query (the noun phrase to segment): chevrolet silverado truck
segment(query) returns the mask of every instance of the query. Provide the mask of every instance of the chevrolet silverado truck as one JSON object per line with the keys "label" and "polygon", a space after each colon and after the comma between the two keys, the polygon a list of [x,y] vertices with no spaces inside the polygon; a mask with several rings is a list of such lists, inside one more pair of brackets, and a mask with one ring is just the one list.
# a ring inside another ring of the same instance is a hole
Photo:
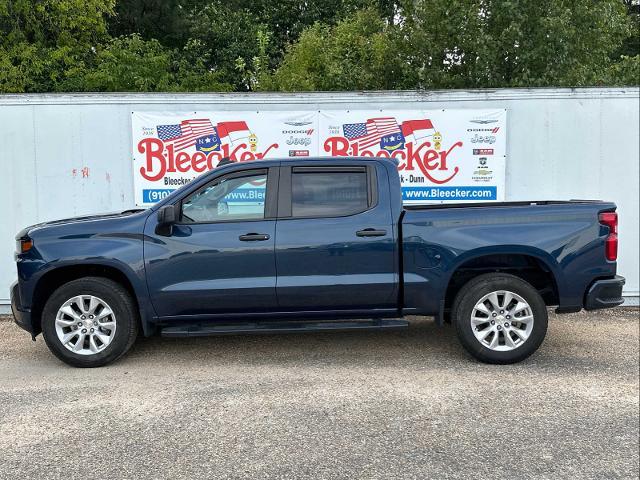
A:
{"label": "chevrolet silverado truck", "polygon": [[340,330],[391,330],[409,327],[403,316],[432,315],[439,324],[452,323],[465,350],[482,362],[505,364],[521,361],[536,351],[546,335],[549,305],[559,313],[613,307],[622,303],[623,278],[615,274],[618,241],[616,204],[599,201],[550,201],[404,206],[396,163],[385,158],[275,159],[229,164],[207,172],[148,209],[48,222],[26,228],[16,236],[18,281],[10,288],[15,321],[35,338],[41,332],[53,355],[76,367],[96,367],[112,362],[128,352],[137,335],[190,336]]}

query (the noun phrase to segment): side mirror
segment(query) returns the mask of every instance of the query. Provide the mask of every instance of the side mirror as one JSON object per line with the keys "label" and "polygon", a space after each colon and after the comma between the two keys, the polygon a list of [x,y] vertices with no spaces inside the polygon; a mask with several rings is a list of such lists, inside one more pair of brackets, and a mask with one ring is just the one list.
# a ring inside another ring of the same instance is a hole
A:
{"label": "side mirror", "polygon": [[171,205],[167,205],[160,208],[158,212],[158,225],[163,226],[169,226],[173,224],[178,220],[178,216],[177,212],[178,206]]}
{"label": "side mirror", "polygon": [[179,217],[179,206],[169,205],[160,208],[157,215],[158,223],[155,230],[156,234],[163,236],[171,236],[173,230],[172,226],[176,223]]}

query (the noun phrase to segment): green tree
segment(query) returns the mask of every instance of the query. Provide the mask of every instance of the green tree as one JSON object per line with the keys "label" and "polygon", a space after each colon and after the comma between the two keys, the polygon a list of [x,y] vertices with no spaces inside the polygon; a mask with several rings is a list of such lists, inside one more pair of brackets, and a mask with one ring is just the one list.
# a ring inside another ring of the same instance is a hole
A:
{"label": "green tree", "polygon": [[165,91],[231,91],[231,85],[221,82],[216,74],[208,70],[203,61],[202,47],[196,42],[189,43],[180,51],[167,49],[154,39],[145,41],[137,33],[132,35],[119,37],[98,48],[89,68],[77,69],[69,74],[66,85],[69,90],[86,91],[137,91],[142,92]]}
{"label": "green tree", "polygon": [[[157,39],[163,46],[171,48],[182,48],[190,41],[207,42],[207,37],[220,35],[221,28],[229,34],[246,29],[247,25],[253,26],[248,36],[236,40],[249,39],[250,44],[255,47],[255,37],[251,36],[257,26],[270,38],[269,50],[270,64],[273,68],[278,64],[288,45],[296,42],[303,30],[318,22],[332,26],[342,19],[362,9],[373,8],[385,19],[394,19],[396,11],[396,2],[391,0],[255,0],[248,2],[241,0],[127,0],[118,0],[115,9],[115,14],[108,19],[109,31],[115,37],[139,33],[144,40]],[[248,14],[248,20],[241,18],[243,13]]]}
{"label": "green tree", "polygon": [[0,0],[0,92],[101,91],[351,90],[610,85],[638,85],[640,81],[640,5],[637,0],[592,0],[585,2],[562,0],[259,0],[116,0],[69,0]]}
{"label": "green tree", "polygon": [[92,54],[94,46],[107,38],[105,16],[113,12],[113,0],[0,0],[0,92],[41,92],[62,90],[69,73],[81,68]]}
{"label": "green tree", "polygon": [[236,91],[245,91],[250,88],[243,77],[238,72],[236,68],[238,61],[250,64],[252,59],[259,54],[258,33],[260,26],[255,20],[250,11],[243,8],[234,8],[222,1],[215,1],[192,11],[187,18],[187,25],[190,42],[200,45],[201,60],[208,70],[215,73],[223,81],[232,85]]}
{"label": "green tree", "polygon": [[613,59],[614,63],[609,68],[603,83],[614,85],[636,85],[640,84],[640,1],[636,0],[622,0],[626,7],[629,18],[630,27],[630,34],[622,43],[616,55]]}
{"label": "green tree", "polygon": [[297,42],[304,30],[318,23],[332,27],[342,20],[353,15],[359,11],[368,9],[376,12],[381,19],[393,22],[397,8],[395,0],[255,0],[250,3],[249,10],[259,24],[270,34],[271,48],[269,52],[271,56],[271,66],[275,67],[281,60],[288,46]]}
{"label": "green tree", "polygon": [[303,32],[298,42],[290,48],[281,65],[272,77],[261,84],[260,89],[291,90],[348,90],[393,89],[401,85],[404,67],[404,58],[400,51],[401,47],[391,34],[389,25],[374,9],[366,9],[353,14],[332,27],[317,23]]}
{"label": "green tree", "polygon": [[410,47],[409,60],[414,78],[410,83],[420,88],[516,87],[525,86],[575,86],[600,84],[607,67],[612,63],[611,56],[630,32],[630,26],[623,4],[618,0],[594,0],[587,2],[576,2],[565,0],[461,0],[411,1],[407,0],[402,10],[406,20],[402,33]]}
{"label": "green tree", "polygon": [[640,55],[640,1],[636,0],[622,0],[625,6],[628,14],[631,25],[630,35],[624,40],[619,52],[621,56],[634,57]]}
{"label": "green tree", "polygon": [[621,57],[616,53],[632,33],[632,24],[620,0],[593,0],[587,3],[560,0],[404,0],[395,11],[393,20],[380,17],[380,12],[371,9],[346,18],[333,27],[317,24],[304,31],[297,42],[288,51],[271,82],[263,82],[262,87],[284,90],[403,88],[460,88],[554,86],[571,86],[639,83],[633,79],[639,63],[632,57]]}
{"label": "green tree", "polygon": [[228,82],[224,74],[211,68],[210,51],[209,47],[199,40],[190,40],[182,49],[173,51],[173,56],[174,86],[171,90],[182,91],[233,91],[234,87],[232,83]]}
{"label": "green tree", "polygon": [[92,68],[75,70],[67,82],[68,89],[92,91],[165,91],[171,88],[173,79],[170,72],[171,62],[171,52],[163,47],[157,40],[144,41],[136,34],[116,38],[98,48],[92,61]]}
{"label": "green tree", "polygon": [[117,0],[115,7],[114,14],[107,19],[109,33],[114,37],[120,37],[138,33],[143,40],[157,39],[163,46],[170,48],[183,48],[188,41],[187,22],[187,15],[195,8],[201,6],[207,2],[195,0]]}
{"label": "green tree", "polygon": [[[376,19],[385,14],[391,16],[394,9],[394,3],[386,0],[256,0],[252,2],[212,0],[201,3],[196,0],[192,0],[189,11],[185,15],[184,28],[190,41],[196,41],[208,48],[206,55],[208,68],[218,73],[238,91],[250,90],[257,86],[256,70],[264,71],[277,68],[280,63],[288,45],[297,42],[304,29],[318,22],[330,26],[335,25],[339,20],[364,8],[377,12]],[[262,62],[259,66],[255,64],[259,58]],[[148,2],[152,0],[138,0]]]}
{"label": "green tree", "polygon": [[636,55],[632,57],[623,56],[609,67],[606,72],[601,83],[605,85],[610,85],[631,86],[640,84],[640,55]]}

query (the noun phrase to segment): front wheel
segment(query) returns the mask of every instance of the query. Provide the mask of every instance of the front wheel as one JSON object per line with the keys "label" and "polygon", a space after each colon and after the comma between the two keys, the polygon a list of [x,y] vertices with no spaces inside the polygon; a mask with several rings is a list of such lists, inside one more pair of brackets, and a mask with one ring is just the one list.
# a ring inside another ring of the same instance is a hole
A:
{"label": "front wheel", "polygon": [[465,284],[456,297],[452,309],[452,319],[460,342],[471,355],[483,362],[497,364],[507,364],[519,362],[530,356],[538,349],[545,337],[548,321],[546,305],[537,290],[527,282],[511,274],[492,273],[479,276]]}
{"label": "front wheel", "polygon": [[114,361],[127,352],[135,341],[138,329],[138,314],[130,294],[119,284],[103,277],[85,277],[70,282],[58,288],[46,302],[42,315],[42,330],[45,341],[50,350],[60,359],[70,365],[77,367],[95,367],[102,366]]}

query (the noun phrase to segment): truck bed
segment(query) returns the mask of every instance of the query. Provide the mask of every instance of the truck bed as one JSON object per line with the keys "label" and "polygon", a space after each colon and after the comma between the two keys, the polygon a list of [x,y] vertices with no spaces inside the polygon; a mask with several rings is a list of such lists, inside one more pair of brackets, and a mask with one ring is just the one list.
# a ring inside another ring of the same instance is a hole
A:
{"label": "truck bed", "polygon": [[[405,299],[408,304],[416,304],[418,298],[434,299],[434,304],[445,296],[444,289],[454,272],[465,270],[472,272],[484,269],[486,264],[499,265],[498,271],[512,271],[534,267],[547,273],[549,277],[540,284],[553,285],[555,295],[547,299],[550,305],[559,304],[561,309],[569,311],[582,308],[585,292],[594,278],[612,278],[616,273],[615,262],[605,261],[604,243],[609,231],[599,221],[599,213],[615,210],[615,203],[594,200],[576,200],[562,201],[547,200],[437,205],[404,205],[401,223]],[[423,305],[424,310],[433,310],[436,305]]]}

